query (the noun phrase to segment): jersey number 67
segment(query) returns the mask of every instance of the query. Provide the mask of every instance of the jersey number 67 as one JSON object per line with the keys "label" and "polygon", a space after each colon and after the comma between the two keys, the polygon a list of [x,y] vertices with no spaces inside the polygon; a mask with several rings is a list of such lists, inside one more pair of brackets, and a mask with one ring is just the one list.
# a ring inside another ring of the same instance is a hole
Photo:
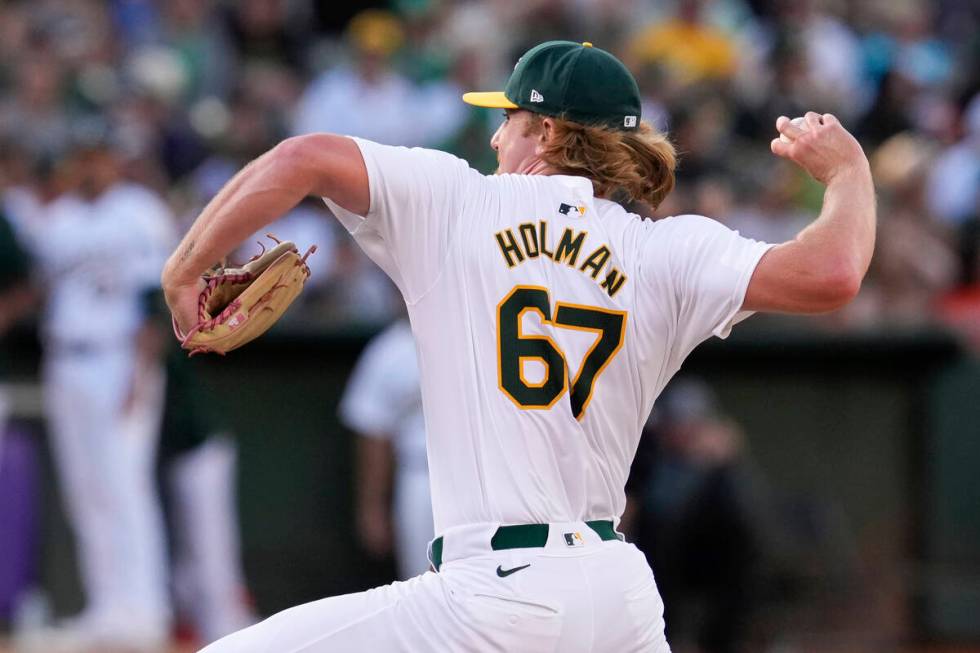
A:
{"label": "jersey number 67", "polygon": [[[502,392],[522,409],[551,409],[570,387],[571,414],[581,421],[592,395],[596,380],[623,345],[627,313],[596,307],[558,302],[553,313],[547,288],[535,286],[515,286],[497,306],[498,358],[498,383]],[[526,311],[536,311],[544,325],[596,333],[596,339],[585,354],[581,367],[570,381],[565,354],[548,335],[524,335],[520,328]],[[524,374],[524,363],[535,359],[544,365],[545,373],[542,380],[534,382],[527,381]]]}

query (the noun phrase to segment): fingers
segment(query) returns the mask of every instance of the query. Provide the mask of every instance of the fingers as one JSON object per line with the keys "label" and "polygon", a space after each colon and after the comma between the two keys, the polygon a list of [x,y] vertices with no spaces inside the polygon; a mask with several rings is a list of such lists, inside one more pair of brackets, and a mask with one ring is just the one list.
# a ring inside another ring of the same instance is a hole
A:
{"label": "fingers", "polygon": [[776,120],[776,130],[783,136],[791,142],[802,136],[806,129],[801,129],[799,124],[793,124],[793,121],[785,116],[780,116]]}
{"label": "fingers", "polygon": [[783,135],[791,141],[794,140],[805,132],[793,123],[787,116],[780,116],[776,122],[776,127],[778,132]]}
{"label": "fingers", "polygon": [[808,111],[804,116],[804,120],[809,130],[815,130],[821,126],[822,126],[822,116],[817,113],[812,111]]}
{"label": "fingers", "polygon": [[797,140],[809,132],[814,131],[823,125],[822,116],[814,112],[807,112],[803,117],[790,120],[787,116],[780,116],[776,122],[777,131],[780,133],[780,137],[772,140],[770,146],[772,153],[782,157],[792,159],[793,146]]}
{"label": "fingers", "polygon": [[785,158],[790,158],[790,149],[793,143],[788,143],[777,138],[772,140],[770,145],[772,153]]}
{"label": "fingers", "polygon": [[805,113],[804,120],[809,130],[815,130],[821,127],[825,127],[840,126],[840,121],[832,114],[829,113],[819,114],[813,111]]}
{"label": "fingers", "polygon": [[[780,116],[776,122],[776,127],[782,138],[778,139],[785,145],[791,144],[808,132],[822,131],[821,128],[841,126],[838,119],[830,113],[820,114],[809,110],[803,117],[791,120],[785,116]],[[773,152],[785,157],[788,149],[772,145]]]}
{"label": "fingers", "polygon": [[799,125],[800,119],[791,120],[785,116],[780,116],[776,122],[776,128],[778,132],[792,139],[797,138],[805,132],[816,129],[822,126],[835,125],[840,124],[838,120],[833,114],[827,113],[821,114],[811,111],[807,111],[802,119],[803,125]]}

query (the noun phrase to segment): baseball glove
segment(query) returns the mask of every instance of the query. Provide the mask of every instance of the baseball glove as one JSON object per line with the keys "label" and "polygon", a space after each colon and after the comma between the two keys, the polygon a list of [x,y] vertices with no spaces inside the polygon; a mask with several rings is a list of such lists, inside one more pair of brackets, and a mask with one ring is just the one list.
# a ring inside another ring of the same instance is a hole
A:
{"label": "baseball glove", "polygon": [[189,350],[191,355],[208,352],[224,354],[253,340],[269,329],[281,316],[301,291],[310,273],[305,259],[317,249],[314,244],[302,257],[292,242],[278,240],[272,234],[266,234],[277,244],[267,251],[262,244],[263,251],[241,267],[228,268],[220,263],[202,276],[206,284],[199,297],[198,306],[198,323],[184,335],[173,321],[174,331],[183,348]]}

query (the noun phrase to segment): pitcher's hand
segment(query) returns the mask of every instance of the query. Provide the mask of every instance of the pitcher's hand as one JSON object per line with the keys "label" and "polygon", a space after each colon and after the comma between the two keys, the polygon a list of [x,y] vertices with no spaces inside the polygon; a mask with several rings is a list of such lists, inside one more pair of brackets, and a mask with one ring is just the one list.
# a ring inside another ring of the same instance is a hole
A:
{"label": "pitcher's hand", "polygon": [[203,279],[198,278],[192,283],[178,285],[164,286],[165,298],[180,334],[187,334],[199,322],[199,298],[206,285]]}
{"label": "pitcher's hand", "polygon": [[837,176],[868,168],[868,161],[859,143],[840,123],[832,114],[818,114],[814,112],[807,112],[804,117],[807,129],[803,129],[792,124],[790,119],[784,116],[779,117],[776,122],[777,131],[791,142],[784,142],[778,137],[772,140],[771,149],[774,154],[792,160],[823,184],[828,184]]}

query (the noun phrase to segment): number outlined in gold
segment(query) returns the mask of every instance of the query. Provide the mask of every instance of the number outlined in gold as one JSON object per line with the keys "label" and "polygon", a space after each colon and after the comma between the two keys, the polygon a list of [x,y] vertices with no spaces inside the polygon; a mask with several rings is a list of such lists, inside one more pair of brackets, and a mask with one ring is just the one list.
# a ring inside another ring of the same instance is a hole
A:
{"label": "number outlined in gold", "polygon": [[[542,293],[547,299],[547,305],[550,313],[550,299],[547,288],[528,285],[517,285],[497,304],[497,333],[498,387],[517,407],[523,410],[549,410],[562,397],[567,389],[567,362],[562,351],[549,335],[522,335],[522,323],[524,314],[530,310],[538,313],[542,325],[554,324],[551,319],[539,306],[526,305],[519,310],[516,319],[516,339],[523,341],[535,341],[546,342],[559,357],[562,363],[563,386],[547,403],[537,403],[523,402],[505,387],[501,339],[501,309],[517,292],[529,290]],[[518,376],[527,389],[542,389],[549,381],[552,371],[551,366],[544,356],[517,354]],[[543,380],[537,384],[531,384],[524,377],[524,360],[541,360],[546,370]]]}
{"label": "number outlined in gold", "polygon": [[[628,312],[558,301],[552,312],[549,289],[539,286],[517,285],[497,305],[497,331],[498,387],[518,408],[539,410],[551,408],[571,388],[571,408],[576,419],[581,421],[592,398],[597,380],[624,344]],[[545,356],[514,352],[516,359],[518,383],[512,378],[504,379],[504,331],[502,327],[502,310],[517,292],[530,291],[525,305],[517,312],[516,323],[509,345],[517,341],[524,343],[538,341],[551,350],[562,362],[562,385],[547,402],[540,401],[533,403],[517,395],[527,395],[548,385],[553,370]],[[530,310],[537,312],[543,325],[595,333],[597,337],[587,351],[573,379],[569,380],[567,358],[554,340],[546,335],[524,336],[521,330],[524,313]],[[525,360],[541,360],[547,373],[540,383],[529,383],[523,373]],[[550,315],[541,309],[542,302]],[[588,383],[583,390],[580,383]]]}

